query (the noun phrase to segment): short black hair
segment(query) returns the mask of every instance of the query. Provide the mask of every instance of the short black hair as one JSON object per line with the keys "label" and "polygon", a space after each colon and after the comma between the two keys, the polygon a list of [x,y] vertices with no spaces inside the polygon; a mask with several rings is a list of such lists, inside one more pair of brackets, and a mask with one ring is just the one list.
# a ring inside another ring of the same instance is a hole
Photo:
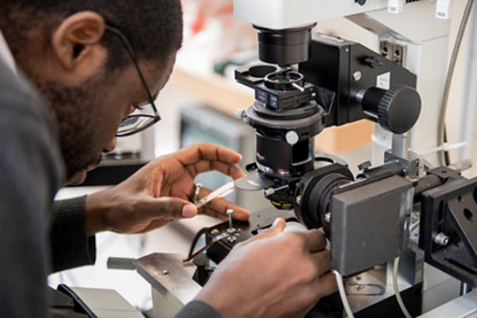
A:
{"label": "short black hair", "polygon": [[[26,31],[30,28],[46,27],[45,32],[49,33],[59,25],[64,18],[81,11],[94,11],[104,17],[106,23],[118,29],[126,36],[139,60],[158,60],[166,58],[179,49],[182,42],[182,9],[180,0],[119,0],[115,1],[101,0],[2,0],[0,6],[0,20],[5,20],[0,25],[0,29],[13,27],[10,23],[19,24],[16,20],[20,19],[20,25],[13,26],[22,32]],[[110,52],[106,69],[111,70],[121,69],[130,63],[128,54],[120,40],[116,35],[106,31],[102,43]]]}

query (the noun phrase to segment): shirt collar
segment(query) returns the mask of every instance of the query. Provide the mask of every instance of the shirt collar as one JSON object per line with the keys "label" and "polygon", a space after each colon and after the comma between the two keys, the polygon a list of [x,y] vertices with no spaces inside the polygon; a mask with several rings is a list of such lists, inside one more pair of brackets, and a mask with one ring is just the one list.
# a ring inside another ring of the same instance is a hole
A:
{"label": "shirt collar", "polygon": [[12,69],[12,71],[16,73],[15,61],[6,41],[1,31],[0,32],[0,60],[4,62],[8,67]]}

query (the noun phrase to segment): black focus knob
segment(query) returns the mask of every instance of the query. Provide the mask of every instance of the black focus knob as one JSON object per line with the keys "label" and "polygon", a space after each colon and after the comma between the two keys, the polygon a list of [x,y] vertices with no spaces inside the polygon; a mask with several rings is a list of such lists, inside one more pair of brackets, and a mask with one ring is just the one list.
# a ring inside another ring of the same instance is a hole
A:
{"label": "black focus knob", "polygon": [[367,90],[364,95],[361,102],[363,110],[377,118],[378,122],[384,129],[397,134],[401,134],[410,130],[418,120],[421,108],[421,100],[417,91],[410,87],[404,85],[400,85],[387,90],[374,87]]}

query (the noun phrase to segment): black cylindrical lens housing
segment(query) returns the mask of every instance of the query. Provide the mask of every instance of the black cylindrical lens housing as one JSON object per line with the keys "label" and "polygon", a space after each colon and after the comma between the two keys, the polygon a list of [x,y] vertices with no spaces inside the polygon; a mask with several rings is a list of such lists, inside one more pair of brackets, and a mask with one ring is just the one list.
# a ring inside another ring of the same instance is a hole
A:
{"label": "black cylindrical lens housing", "polygon": [[256,26],[253,26],[257,29],[258,35],[258,39],[259,59],[264,62],[273,64],[284,65],[290,65],[300,63],[308,60],[311,53],[311,48],[310,44],[312,39],[311,32],[312,28],[317,24],[314,24],[303,27],[278,30],[267,29]]}
{"label": "black cylindrical lens housing", "polygon": [[293,145],[289,144],[285,139],[280,138],[278,134],[274,136],[257,130],[256,135],[257,158],[256,158],[261,170],[267,174],[279,177],[279,176],[296,178],[302,176],[308,171],[313,170],[314,156],[314,144],[313,139],[307,139],[299,141]]}

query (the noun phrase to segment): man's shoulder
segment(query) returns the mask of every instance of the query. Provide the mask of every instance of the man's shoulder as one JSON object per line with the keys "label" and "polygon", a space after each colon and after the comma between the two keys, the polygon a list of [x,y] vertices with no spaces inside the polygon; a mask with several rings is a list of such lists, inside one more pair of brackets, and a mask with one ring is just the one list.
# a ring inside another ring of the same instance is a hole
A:
{"label": "man's shoulder", "polygon": [[54,118],[52,109],[46,101],[40,96],[31,83],[20,74],[15,74],[4,62],[0,60],[0,143],[4,148],[9,147],[15,150],[24,157],[28,156],[25,152],[25,148],[31,150],[35,147],[37,156],[36,161],[32,162],[34,164],[39,162],[38,156],[42,156],[42,158],[48,162],[52,174],[54,174],[56,179],[60,180],[63,173],[63,164],[60,149],[58,129]]}
{"label": "man's shoulder", "polygon": [[39,94],[32,85],[23,75],[14,73],[4,62],[0,60],[0,112],[5,116],[13,116],[32,117],[43,122],[49,126],[53,123],[51,120],[51,111],[49,106]]}

